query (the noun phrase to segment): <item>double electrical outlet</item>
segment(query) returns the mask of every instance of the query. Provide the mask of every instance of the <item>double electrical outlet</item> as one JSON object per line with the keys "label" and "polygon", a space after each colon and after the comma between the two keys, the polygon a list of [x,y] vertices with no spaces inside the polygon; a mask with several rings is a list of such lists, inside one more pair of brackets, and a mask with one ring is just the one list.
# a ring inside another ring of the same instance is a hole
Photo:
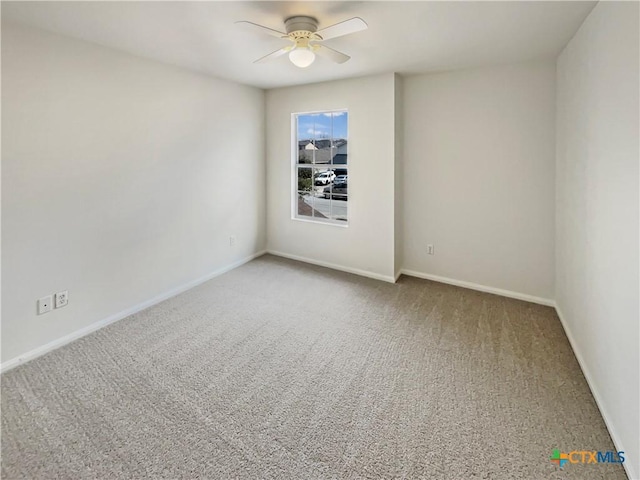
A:
{"label": "double electrical outlet", "polygon": [[39,315],[50,312],[54,308],[54,304],[56,309],[64,307],[68,304],[68,291],[66,290],[57,293],[53,295],[50,295],[40,298],[37,303]]}

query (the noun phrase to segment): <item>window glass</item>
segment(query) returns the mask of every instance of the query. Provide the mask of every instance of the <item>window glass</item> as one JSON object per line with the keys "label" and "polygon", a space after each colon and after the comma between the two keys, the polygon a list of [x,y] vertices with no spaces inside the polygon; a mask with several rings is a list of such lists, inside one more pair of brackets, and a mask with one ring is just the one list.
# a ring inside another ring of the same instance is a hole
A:
{"label": "window glass", "polygon": [[297,150],[295,157],[294,174],[296,179],[293,195],[295,217],[330,223],[347,224],[348,180],[348,136],[347,131],[349,114],[345,111],[324,112],[294,115],[296,137],[295,142]]}

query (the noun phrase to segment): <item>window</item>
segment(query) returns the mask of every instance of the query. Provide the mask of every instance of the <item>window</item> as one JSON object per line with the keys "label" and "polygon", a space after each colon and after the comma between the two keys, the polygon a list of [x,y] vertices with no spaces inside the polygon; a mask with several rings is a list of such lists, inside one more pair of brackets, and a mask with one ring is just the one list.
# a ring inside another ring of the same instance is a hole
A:
{"label": "window", "polygon": [[293,218],[343,225],[347,225],[348,183],[348,163],[347,159],[348,133],[348,112],[344,110],[312,113],[293,114],[294,157]]}

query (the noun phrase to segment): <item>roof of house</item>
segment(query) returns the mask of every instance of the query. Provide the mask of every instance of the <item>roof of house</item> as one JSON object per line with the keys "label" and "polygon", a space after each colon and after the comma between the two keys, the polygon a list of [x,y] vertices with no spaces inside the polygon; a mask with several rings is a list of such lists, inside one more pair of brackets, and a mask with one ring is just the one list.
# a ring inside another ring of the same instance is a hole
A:
{"label": "roof of house", "polygon": [[317,149],[313,150],[308,150],[304,148],[313,141],[307,140],[303,140],[299,142],[299,163],[312,163],[315,157],[315,164],[327,164],[332,163],[347,164],[347,155],[343,153],[338,153],[338,148],[347,144],[347,140],[341,139],[335,140],[332,149],[330,140],[321,140],[315,140]]}

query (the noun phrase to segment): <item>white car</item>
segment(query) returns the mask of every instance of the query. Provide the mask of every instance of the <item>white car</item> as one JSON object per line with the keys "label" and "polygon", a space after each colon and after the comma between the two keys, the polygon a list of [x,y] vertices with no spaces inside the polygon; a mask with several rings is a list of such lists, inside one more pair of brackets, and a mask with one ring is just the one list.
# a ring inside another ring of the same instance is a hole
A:
{"label": "white car", "polygon": [[326,185],[330,183],[334,180],[336,174],[332,171],[324,171],[326,172],[319,173],[315,178],[315,185]]}
{"label": "white car", "polygon": [[348,176],[349,175],[339,175],[335,177],[334,182],[335,183],[340,183],[347,182]]}

